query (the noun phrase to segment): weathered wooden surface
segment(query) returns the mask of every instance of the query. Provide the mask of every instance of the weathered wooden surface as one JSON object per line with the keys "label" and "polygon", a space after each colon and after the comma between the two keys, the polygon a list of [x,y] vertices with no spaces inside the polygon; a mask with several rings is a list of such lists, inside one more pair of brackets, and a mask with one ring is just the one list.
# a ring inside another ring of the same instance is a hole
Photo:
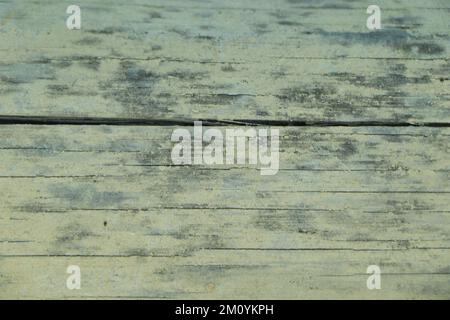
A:
{"label": "weathered wooden surface", "polygon": [[[274,176],[261,176],[258,170],[249,166],[224,167],[172,166],[170,159],[172,127],[44,126],[1,126],[0,159],[4,165],[0,179],[3,200],[1,204],[1,250],[2,296],[19,295],[53,297],[73,296],[58,279],[64,276],[63,264],[71,262],[81,265],[88,276],[87,289],[77,292],[77,296],[200,297],[281,297],[299,298],[310,297],[383,297],[440,298],[449,297],[450,230],[448,200],[450,191],[449,174],[449,130],[428,128],[281,128],[280,172]],[[365,268],[371,264],[381,264],[388,275],[381,294],[370,292],[365,286]],[[103,279],[116,272],[115,280]],[[97,277],[108,284],[99,287]]]}
{"label": "weathered wooden surface", "polygon": [[[82,10],[82,30],[68,31],[65,26],[67,3],[2,0],[0,10],[0,298],[308,298],[450,299],[450,82],[449,1],[376,1],[382,10],[382,31],[366,30],[366,1],[183,0],[77,1]],[[217,120],[217,124],[274,124],[280,126],[280,170],[276,176],[262,176],[254,166],[172,166],[170,136],[177,123],[188,125],[199,119]],[[67,265],[80,265],[82,272],[82,290],[66,289]],[[375,264],[382,268],[382,290],[368,290],[366,268]]]}
{"label": "weathered wooden surface", "polygon": [[65,27],[65,4],[55,0],[45,4],[33,1],[7,1],[0,4],[2,25],[0,37],[1,66],[0,91],[2,95],[0,115],[49,116],[94,116],[128,118],[249,120],[254,119],[317,121],[379,121],[420,123],[435,122],[446,123],[450,120],[449,77],[449,28],[450,4],[446,1],[377,1],[382,8],[383,30],[373,32],[366,29],[367,4],[359,1],[164,1],[79,1],[82,11],[82,30],[76,32]]}

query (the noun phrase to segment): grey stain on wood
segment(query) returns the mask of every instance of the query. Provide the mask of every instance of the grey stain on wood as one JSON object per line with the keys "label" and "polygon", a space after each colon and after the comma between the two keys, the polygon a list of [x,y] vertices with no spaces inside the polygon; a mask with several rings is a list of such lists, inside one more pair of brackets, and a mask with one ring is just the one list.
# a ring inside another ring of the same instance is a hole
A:
{"label": "grey stain on wood", "polygon": [[[137,0],[130,2],[78,1],[82,9],[82,30],[71,32],[64,28],[64,13],[56,0],[45,3],[8,1],[0,3],[0,55],[0,164],[0,298],[270,298],[370,298],[450,298],[449,124],[450,114],[448,6],[441,1],[380,1],[383,29],[372,33],[365,29],[367,2],[338,0],[231,1]],[[275,177],[264,177],[252,166],[174,166],[170,160],[172,130],[201,119],[223,131],[230,125],[280,125],[280,171]],[[64,288],[69,264],[82,265],[83,289],[74,293]],[[383,290],[368,291],[366,287],[366,267],[374,263],[382,267]]]}

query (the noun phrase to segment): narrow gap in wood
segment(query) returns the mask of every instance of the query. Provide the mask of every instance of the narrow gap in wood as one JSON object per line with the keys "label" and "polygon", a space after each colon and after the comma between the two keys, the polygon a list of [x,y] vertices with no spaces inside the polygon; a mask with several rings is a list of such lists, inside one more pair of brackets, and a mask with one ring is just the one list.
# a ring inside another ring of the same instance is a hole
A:
{"label": "narrow gap in wood", "polygon": [[18,125],[22,124],[37,125],[100,125],[123,126],[192,126],[195,121],[202,121],[202,126],[285,126],[293,126],[297,127],[306,126],[341,127],[341,126],[352,127],[450,127],[450,123],[446,122],[408,122],[380,121],[351,121],[291,120],[271,120],[249,119],[226,120],[206,119],[144,119],[122,118],[82,117],[56,117],[34,116],[0,116],[0,125]]}

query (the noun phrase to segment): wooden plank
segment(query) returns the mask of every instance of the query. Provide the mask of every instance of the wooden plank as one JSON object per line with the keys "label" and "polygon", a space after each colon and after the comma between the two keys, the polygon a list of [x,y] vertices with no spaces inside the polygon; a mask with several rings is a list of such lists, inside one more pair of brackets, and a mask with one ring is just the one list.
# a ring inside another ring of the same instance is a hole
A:
{"label": "wooden plank", "polygon": [[[2,125],[0,129],[0,160],[2,164],[0,216],[0,297],[45,298],[67,297],[104,298],[371,298],[449,298],[450,239],[448,138],[449,128],[381,127],[280,127],[280,170],[276,176],[262,176],[253,166],[173,166],[170,159],[172,127],[142,126],[58,126]],[[69,264],[80,265],[83,271],[83,289],[76,293],[65,289],[66,269]],[[366,267],[372,264],[380,265],[383,271],[383,290],[377,293],[366,289]]]}
{"label": "wooden plank", "polygon": [[[399,299],[450,299],[450,168],[449,1],[377,0],[382,12],[382,30],[370,31],[366,28],[367,2],[340,0],[252,0],[206,1],[189,0],[77,1],[82,10],[82,30],[68,31],[65,25],[67,4],[59,1],[0,0],[0,299],[84,298],[259,299]],[[192,121],[201,119],[223,132],[234,125],[269,126],[280,130],[280,168],[275,176],[262,176],[257,165],[175,166],[171,160],[171,133],[182,125],[192,132]],[[82,290],[66,289],[67,266],[73,264],[82,267]],[[379,265],[382,272],[382,290],[367,290],[367,266]]]}
{"label": "wooden plank", "polygon": [[79,1],[82,11],[82,30],[70,31],[65,26],[65,5],[56,0],[44,4],[32,1],[5,1],[1,3],[3,24],[0,39],[2,62],[0,66],[0,116],[103,117],[142,119],[189,120],[193,119],[346,122],[368,121],[422,123],[448,123],[450,118],[448,75],[449,70],[448,4],[441,1],[428,1],[425,5],[420,1],[380,1],[384,30],[370,32],[366,27],[366,3],[359,1],[322,1],[318,2],[284,1],[275,2],[267,0],[256,3],[249,1],[212,2],[184,1],[121,2]]}
{"label": "wooden plank", "polygon": [[[137,257],[20,257],[0,258],[0,287],[0,298],[47,298],[160,299],[352,299],[448,299],[450,295],[449,286],[448,250],[424,250],[361,252],[347,251],[266,251],[225,250],[217,251],[204,250],[190,257],[163,258]],[[367,266],[375,263],[380,265],[383,269],[381,290],[368,290],[366,286],[367,275],[366,270]],[[81,269],[81,290],[66,290],[66,268],[70,265],[79,265]]]}

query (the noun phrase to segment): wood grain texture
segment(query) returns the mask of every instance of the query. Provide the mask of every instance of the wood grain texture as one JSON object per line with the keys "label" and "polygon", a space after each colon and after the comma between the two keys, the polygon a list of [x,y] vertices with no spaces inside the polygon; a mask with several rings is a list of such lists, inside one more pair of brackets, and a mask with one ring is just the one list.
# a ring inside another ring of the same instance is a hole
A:
{"label": "wood grain texture", "polygon": [[[172,166],[170,158],[172,127],[60,126],[1,126],[0,161],[5,164],[0,182],[2,192],[0,245],[4,295],[53,298],[74,296],[59,281],[64,263],[72,262],[86,268],[88,289],[76,293],[81,297],[204,298],[209,297],[286,298],[325,297],[356,298],[449,298],[450,218],[448,209],[450,164],[449,159],[448,128],[313,128],[280,128],[280,172],[274,176],[263,176],[252,166],[221,167],[193,166]],[[365,287],[365,267],[378,263],[388,275],[382,294],[374,294]],[[106,284],[109,275],[116,279]],[[20,269],[10,267],[19,262]],[[100,278],[105,286],[97,285]]]}
{"label": "wood grain texture", "polygon": [[72,32],[65,27],[65,4],[58,1],[48,1],[45,5],[32,1],[2,1],[3,26],[0,35],[0,51],[2,55],[0,89],[2,96],[0,115],[44,116],[63,117],[71,116],[164,119],[197,119],[240,120],[256,119],[293,121],[369,121],[426,123],[431,122],[448,123],[450,118],[449,63],[449,5],[447,1],[380,1],[384,29],[372,33],[366,29],[366,4],[359,1],[244,1],[136,1],[124,3],[120,1],[79,1],[82,11],[82,30]]}
{"label": "wood grain texture", "polygon": [[[109,299],[450,299],[450,35],[450,2],[446,0],[376,0],[382,11],[382,30],[368,32],[366,25],[368,3],[358,0],[208,0],[76,1],[82,11],[82,29],[69,31],[65,25],[67,4],[60,1],[0,0],[0,299],[53,299],[64,298]],[[261,176],[257,167],[248,165],[176,166],[171,162],[171,133],[182,125],[191,130],[195,119],[222,130],[236,126],[276,126],[280,131],[280,171],[274,176]],[[66,289],[67,265],[80,265],[82,272],[82,290]],[[367,266],[380,265],[382,272],[382,290],[367,290]]]}

